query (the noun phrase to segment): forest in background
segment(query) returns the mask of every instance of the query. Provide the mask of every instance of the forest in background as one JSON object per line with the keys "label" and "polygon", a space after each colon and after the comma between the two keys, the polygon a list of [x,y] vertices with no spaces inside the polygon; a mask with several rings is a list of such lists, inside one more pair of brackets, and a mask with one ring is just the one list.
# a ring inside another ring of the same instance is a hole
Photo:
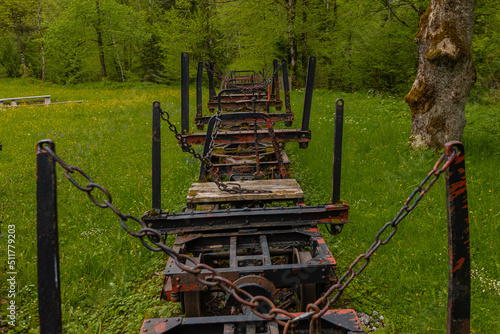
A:
{"label": "forest in background", "polygon": [[[419,19],[426,9],[429,1],[418,0],[160,0],[0,0],[0,78],[32,77],[60,84],[71,84],[104,80],[133,82],[148,81],[168,84],[180,82],[180,52],[190,52],[191,63],[212,60],[219,71],[234,69],[248,69],[261,70],[270,67],[274,58],[287,59],[294,88],[303,88],[308,55],[318,56],[316,87],[350,92],[359,91],[388,92],[394,94],[406,94],[414,80],[418,63],[414,37],[418,29]],[[473,43],[473,54],[478,76],[474,92],[497,91],[500,86],[500,0],[479,0],[476,7]]]}

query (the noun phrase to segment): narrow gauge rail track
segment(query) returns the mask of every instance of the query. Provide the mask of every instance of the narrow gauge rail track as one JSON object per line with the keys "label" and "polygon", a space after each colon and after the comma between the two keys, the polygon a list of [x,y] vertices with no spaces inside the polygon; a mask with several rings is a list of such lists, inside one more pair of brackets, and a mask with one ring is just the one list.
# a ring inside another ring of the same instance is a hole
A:
{"label": "narrow gauge rail track", "polygon": [[[61,333],[61,313],[58,281],[57,216],[55,173],[56,161],[65,169],[65,176],[80,190],[84,191],[97,206],[110,209],[117,214],[124,229],[153,251],[163,251],[169,255],[164,274],[162,298],[181,303],[185,318],[146,319],[142,325],[141,333],[314,333],[364,333],[354,310],[332,308],[346,286],[369,265],[371,255],[394,236],[398,225],[418,203],[442,173],[446,172],[449,216],[450,273],[448,333],[467,333],[469,326],[470,302],[470,269],[467,206],[463,145],[458,142],[447,143],[445,152],[428,175],[412,193],[394,219],[384,225],[367,251],[359,255],[343,275],[337,275],[335,259],[318,228],[318,224],[325,224],[332,235],[338,234],[348,222],[349,205],[340,200],[341,155],[344,100],[336,100],[336,107],[332,191],[332,203],[306,207],[300,186],[290,175],[285,146],[287,142],[296,141],[305,149],[312,137],[309,126],[316,58],[310,56],[307,78],[301,129],[274,129],[275,122],[284,122],[287,127],[292,127],[293,114],[290,108],[286,62],[273,61],[272,75],[257,77],[253,71],[232,72],[222,78],[222,90],[215,92],[213,77],[216,73],[212,63],[199,63],[197,75],[197,111],[194,123],[200,132],[207,126],[206,132],[189,133],[189,55],[182,53],[182,84],[181,131],[172,122],[156,100],[153,104],[153,170],[152,209],[139,218],[123,214],[113,206],[110,193],[81,170],[68,165],[56,155],[54,143],[49,140],[39,142],[37,149],[38,246],[40,325],[41,333]],[[161,208],[161,119],[167,122],[182,149],[200,160],[199,179],[189,188],[184,212],[173,214]],[[206,109],[218,112],[212,116],[204,116],[202,112],[202,74],[206,67],[209,81],[209,99]],[[70,175],[76,171],[90,182],[85,186],[78,184]],[[99,203],[91,193],[97,187],[108,199]],[[165,235],[177,234],[173,248],[165,246]],[[285,99],[285,111],[281,113],[280,84],[280,70]],[[200,155],[191,145],[205,145]],[[128,227],[131,222],[140,224],[139,230]]]}

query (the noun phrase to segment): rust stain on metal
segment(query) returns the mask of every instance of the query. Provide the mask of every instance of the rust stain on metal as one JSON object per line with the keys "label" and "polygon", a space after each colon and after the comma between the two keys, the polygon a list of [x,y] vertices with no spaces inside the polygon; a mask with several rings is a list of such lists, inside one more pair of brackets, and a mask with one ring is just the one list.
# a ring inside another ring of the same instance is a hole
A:
{"label": "rust stain on metal", "polygon": [[456,265],[453,269],[452,271],[455,272],[460,269],[461,269],[462,265],[463,265],[465,260],[464,258],[460,258],[456,263]]}
{"label": "rust stain on metal", "polygon": [[466,181],[464,180],[465,181],[461,181],[453,183],[450,186],[450,199],[452,200],[457,196],[465,192],[466,192],[467,188],[466,185]]}

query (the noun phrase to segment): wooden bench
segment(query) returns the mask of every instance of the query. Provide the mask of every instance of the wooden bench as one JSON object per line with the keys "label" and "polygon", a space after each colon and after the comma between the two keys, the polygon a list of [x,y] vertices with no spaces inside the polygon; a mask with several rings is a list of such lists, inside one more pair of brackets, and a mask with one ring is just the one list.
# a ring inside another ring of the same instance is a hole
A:
{"label": "wooden bench", "polygon": [[217,205],[229,203],[236,205],[258,202],[289,201],[296,203],[302,203],[304,196],[302,189],[295,179],[273,179],[269,180],[254,180],[233,182],[229,182],[228,186],[232,188],[232,184],[239,184],[243,189],[254,190],[267,190],[272,192],[240,193],[234,194],[220,190],[215,182],[194,183],[189,190],[186,200],[188,208],[195,209],[199,205],[203,205],[205,209],[211,209],[207,206],[211,206],[215,210]]}
{"label": "wooden bench", "polygon": [[1,102],[3,106],[7,105],[8,106],[18,106],[18,102],[27,103],[43,103],[47,105],[51,104],[51,95],[43,95],[41,96],[20,97],[14,98],[10,98],[0,99],[0,104]]}

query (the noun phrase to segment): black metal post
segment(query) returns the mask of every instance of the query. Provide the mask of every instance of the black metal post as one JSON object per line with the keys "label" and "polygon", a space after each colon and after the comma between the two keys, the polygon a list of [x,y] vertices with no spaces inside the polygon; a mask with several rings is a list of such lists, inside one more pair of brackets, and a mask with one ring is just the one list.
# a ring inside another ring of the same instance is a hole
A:
{"label": "black metal post", "polygon": [[[276,94],[276,85],[278,81],[278,75],[277,71],[278,65],[278,61],[279,60],[275,59],[273,61],[273,72],[272,81],[271,92],[273,95]],[[278,88],[279,90],[279,87]]]}
{"label": "black metal post", "polygon": [[[204,158],[208,154],[210,147],[212,137],[213,129],[215,125],[217,118],[215,115],[211,117],[207,127],[206,139],[205,141],[203,154]],[[201,161],[199,176],[199,181],[203,181],[207,174],[205,161]]]}
{"label": "black metal post", "polygon": [[309,124],[311,109],[313,92],[314,84],[315,73],[316,63],[316,56],[309,56],[307,76],[306,82],[305,93],[303,112],[302,121],[302,131],[306,131],[309,130]]}
{"label": "black metal post", "polygon": [[284,59],[282,62],[282,66],[281,71],[282,69],[283,86],[285,102],[285,106],[286,110],[287,113],[291,113],[290,96],[290,92],[289,79],[287,69],[287,63]]}
{"label": "black metal post", "polygon": [[161,212],[161,110],[159,101],[155,101],[153,104],[153,116],[152,125],[153,129],[152,138],[152,208],[159,213]]}
{"label": "black metal post", "polygon": [[337,99],[335,106],[335,125],[334,142],[333,165],[332,188],[332,203],[335,204],[340,202],[341,171],[342,142],[343,136],[344,105],[344,101],[341,99]]}
{"label": "black metal post", "polygon": [[200,117],[202,116],[202,88],[203,68],[203,63],[199,61],[198,65],[197,76],[197,96],[196,94],[197,100],[197,116]]}
{"label": "black metal post", "polygon": [[59,255],[58,242],[56,178],[55,161],[51,155],[44,149],[44,145],[48,145],[52,151],[55,151],[55,145],[50,139],[38,142],[36,151],[37,157],[37,247],[38,289],[40,334],[55,334],[62,333],[61,301],[60,292]]}
{"label": "black metal post", "polygon": [[[292,114],[290,100],[290,90],[289,79],[287,69],[287,62],[283,59],[281,68],[282,72],[283,88],[284,93],[285,105],[285,113],[288,114]],[[286,121],[284,122],[285,126],[290,127],[292,126],[292,121]],[[307,144],[301,146],[301,143],[299,143],[299,147],[303,147],[306,148]]]}
{"label": "black metal post", "polygon": [[471,287],[470,256],[470,245],[468,208],[464,147],[462,143],[456,141],[445,144],[445,151],[449,157],[454,149],[458,155],[453,161],[446,172],[447,205],[448,213],[448,239],[449,261],[449,282],[448,301],[447,334],[461,334],[470,333]]}
{"label": "black metal post", "polygon": [[189,132],[189,54],[183,51],[181,54],[181,124],[182,134]]}

